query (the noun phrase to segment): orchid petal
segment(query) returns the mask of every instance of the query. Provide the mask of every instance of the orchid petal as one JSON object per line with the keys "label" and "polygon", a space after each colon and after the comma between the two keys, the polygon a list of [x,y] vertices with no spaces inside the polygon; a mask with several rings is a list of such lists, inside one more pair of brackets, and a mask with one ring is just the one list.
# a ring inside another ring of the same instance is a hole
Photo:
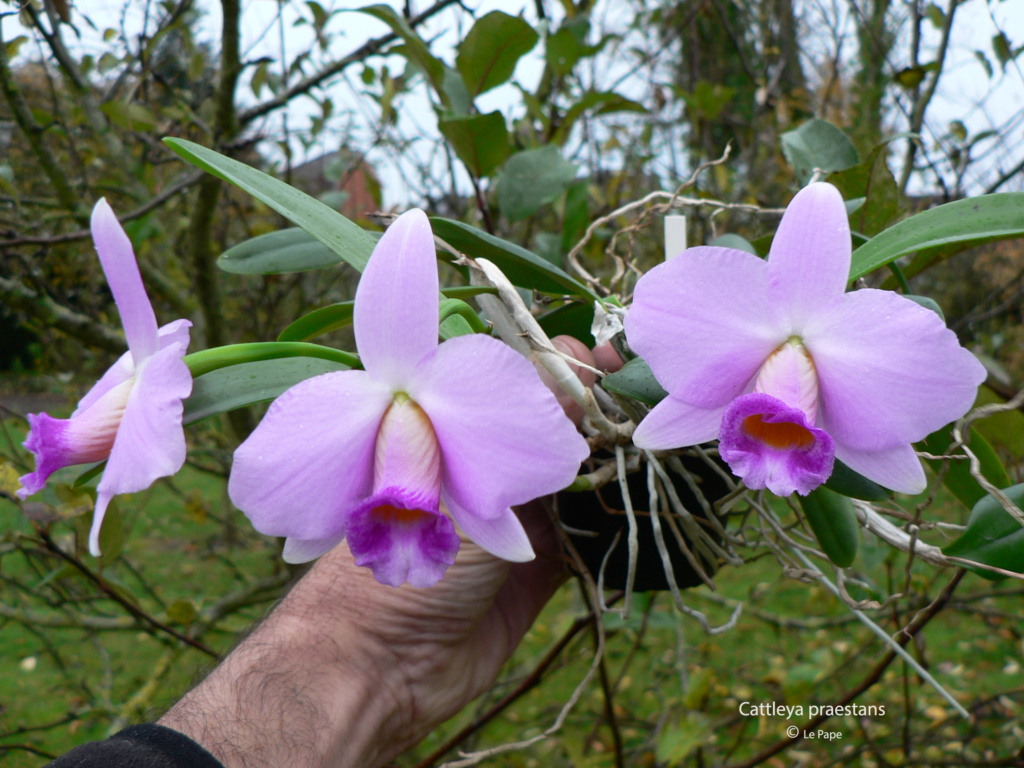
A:
{"label": "orchid petal", "polygon": [[683,402],[670,395],[662,400],[638,425],[633,435],[633,442],[640,448],[651,450],[664,450],[690,446],[710,441],[718,437],[724,411],[724,407],[706,409]]}
{"label": "orchid petal", "polygon": [[987,376],[984,368],[970,352],[960,346],[956,337],[935,313],[889,291],[865,289],[845,295],[839,304],[808,326],[803,341],[816,366],[820,388],[820,425],[845,447],[866,450],[891,448],[917,441],[964,414],[973,405],[977,388]]}
{"label": "orchid petal", "polygon": [[158,331],[156,318],[144,287],[131,243],[108,203],[102,198],[94,208],[91,221],[91,228],[94,241],[103,269],[120,314],[129,348],[137,367],[158,350]]}
{"label": "orchid petal", "polygon": [[383,415],[393,399],[390,390],[363,371],[344,371],[323,374],[299,383],[280,396],[248,439],[236,451],[228,488],[232,502],[248,516],[256,529],[268,535],[310,540],[328,539],[344,534],[346,513],[372,490],[375,441]]}
{"label": "orchid petal", "polygon": [[314,540],[304,540],[291,537],[286,539],[281,558],[286,562],[292,564],[300,564],[312,561],[328,552],[345,539],[343,534],[329,538]]}
{"label": "orchid petal", "polygon": [[407,581],[415,587],[429,587],[441,579],[448,567],[454,563],[461,542],[450,519],[435,511],[422,508],[420,499],[414,496],[406,498],[400,491],[376,494],[352,511],[348,517],[346,528],[346,538],[357,565],[371,568],[378,582],[396,587]]}
{"label": "orchid petal", "polygon": [[837,442],[836,449],[836,458],[865,477],[887,488],[901,493],[914,494],[922,492],[926,488],[927,483],[922,465],[911,445],[901,445],[886,449],[858,450]]}
{"label": "orchid petal", "polygon": [[821,182],[809,185],[800,191],[789,204],[773,239],[768,259],[768,298],[772,306],[784,307],[792,326],[792,333],[800,335],[807,321],[824,310],[844,293],[849,276],[852,250],[849,222],[842,196],[833,185]]}
{"label": "orchid petal", "polygon": [[[71,418],[74,418],[87,409],[106,392],[131,378],[135,375],[135,367],[131,352],[126,352],[112,365],[79,402],[76,409]],[[193,323],[183,318],[172,322],[160,328],[158,332],[159,348],[163,349],[172,344],[180,344],[182,353],[187,349],[189,342],[189,329]]]}
{"label": "orchid petal", "polygon": [[507,508],[496,517],[489,519],[482,519],[461,507],[448,496],[444,503],[456,523],[473,542],[492,555],[511,562],[526,562],[535,559],[535,553],[523,526],[513,511]]}
{"label": "orchid petal", "polygon": [[768,265],[753,254],[726,248],[697,246],[654,268],[638,280],[633,303],[624,321],[628,342],[648,363],[660,384],[677,399],[704,408],[720,408],[747,389],[765,359],[788,338],[791,329],[776,317],[767,297]]}
{"label": "orchid petal", "polygon": [[82,398],[71,416],[72,419],[77,417],[88,409],[108,392],[134,377],[135,373],[135,366],[130,352],[126,352],[114,363]]}
{"label": "orchid petal", "polygon": [[103,521],[111,500],[115,494],[98,490],[89,537],[89,550],[91,555],[99,558],[102,554],[100,547],[100,538]]}
{"label": "orchid petal", "polygon": [[559,490],[573,481],[581,462],[589,455],[589,448],[528,361],[497,340],[477,334],[449,339],[416,372],[415,385],[408,393],[430,417],[442,453],[442,491],[459,506],[486,520],[496,518],[507,508]]}
{"label": "orchid petal", "polygon": [[192,377],[182,358],[183,349],[176,345],[155,353],[136,375],[103,475],[97,486],[98,493],[112,495],[137,492],[148,487],[157,479],[175,474],[183,466],[186,456],[186,445],[182,422],[183,407],[182,400],[191,393]]}
{"label": "orchid petal", "polygon": [[158,345],[159,349],[164,349],[172,344],[176,344],[180,345],[182,355],[186,351],[190,341],[190,333],[189,329],[192,325],[191,321],[184,319],[178,319],[159,328],[158,333]]}
{"label": "orchid petal", "polygon": [[397,390],[404,389],[414,367],[438,346],[439,294],[435,246],[429,222],[423,211],[413,209],[396,219],[380,239],[358,284],[354,307],[354,330],[358,351],[365,369],[376,379],[387,383]]}

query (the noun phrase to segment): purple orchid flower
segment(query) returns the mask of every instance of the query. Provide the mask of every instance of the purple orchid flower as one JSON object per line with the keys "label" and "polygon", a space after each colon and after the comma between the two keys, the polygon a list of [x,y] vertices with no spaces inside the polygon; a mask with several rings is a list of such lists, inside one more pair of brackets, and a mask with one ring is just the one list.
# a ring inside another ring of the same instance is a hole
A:
{"label": "purple orchid flower", "polygon": [[120,314],[129,348],[80,401],[70,419],[55,419],[44,413],[29,415],[30,431],[23,446],[35,455],[36,471],[20,478],[23,487],[16,493],[23,499],[41,490],[51,474],[63,467],[108,460],[97,488],[97,497],[88,546],[92,555],[100,556],[99,536],[104,516],[113,495],[142,491],[159,478],[172,475],[182,467],[186,455],[182,400],[191,393],[192,377],[183,359],[189,342],[189,320],[180,319],[159,328],[144,286],[130,241],[106,200],[99,200],[92,213],[91,230],[101,264]]}
{"label": "purple orchid flower", "polygon": [[962,346],[936,313],[890,291],[866,289],[845,293],[851,262],[851,237],[844,203],[836,188],[826,183],[814,183],[798,193],[790,204],[775,235],[767,262],[741,250],[698,246],[651,270],[639,280],[624,326],[631,346],[645,359],[668,394],[637,427],[633,442],[646,449],[666,449],[696,445],[719,437],[720,455],[751,489],[767,488],[780,496],[808,493],[829,478],[835,458],[872,480],[897,492],[918,493],[926,487],[924,472],[911,444],[959,417],[969,409],[986,374],[983,366]]}
{"label": "purple orchid flower", "polygon": [[353,319],[357,348],[365,369],[323,374],[296,385],[279,397],[251,436],[236,450],[228,494],[262,534],[287,537],[283,557],[293,564],[313,560],[346,539],[358,565],[370,567],[378,581],[395,587],[406,581],[421,588],[436,583],[454,561],[460,542],[452,520],[480,547],[507,561],[528,561],[535,555],[521,524],[510,507],[561,489],[572,481],[589,449],[528,361],[497,340],[480,335],[460,336],[438,345],[439,288],[433,236],[425,213],[413,209],[397,219],[380,239],[357,287]]}

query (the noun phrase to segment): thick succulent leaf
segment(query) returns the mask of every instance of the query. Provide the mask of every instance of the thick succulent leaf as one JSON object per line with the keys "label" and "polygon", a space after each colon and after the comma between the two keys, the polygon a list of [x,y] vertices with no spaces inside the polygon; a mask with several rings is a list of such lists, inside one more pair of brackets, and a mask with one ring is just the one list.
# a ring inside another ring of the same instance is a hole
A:
{"label": "thick succulent leaf", "polygon": [[858,528],[856,514],[852,504],[847,497],[833,492],[823,487],[819,487],[806,496],[798,498],[808,523],[823,551],[835,565],[846,568],[853,564],[858,548]]}
{"label": "thick succulent leaf", "polygon": [[647,362],[640,358],[635,358],[626,363],[620,370],[604,377],[601,383],[603,388],[610,392],[628,397],[650,406],[654,406],[667,396],[667,392],[663,389],[656,379]]}
{"label": "thick succulent leaf", "polygon": [[183,159],[221,179],[233,184],[257,198],[307,232],[359,271],[363,270],[376,243],[375,237],[330,207],[281,181],[271,176],[205,147],[183,139],[168,138],[163,141]]}
{"label": "thick succulent leaf", "polygon": [[[229,273],[253,275],[292,273],[335,266],[344,263],[335,251],[317,240],[301,228],[289,228],[258,236],[233,246],[221,255],[217,263],[219,268]],[[368,232],[374,240],[380,238],[380,233]]]}
{"label": "thick succulent leaf", "polygon": [[[1024,192],[993,194],[951,202],[928,210],[904,220],[880,233],[854,251],[851,268],[850,281],[855,279],[902,256],[917,252],[915,258],[924,258],[928,252],[938,251],[945,257],[964,249],[992,241],[1024,237]],[[907,271],[908,277],[915,272]]]}
{"label": "thick succulent leaf", "polygon": [[823,486],[836,493],[847,497],[870,501],[879,501],[889,499],[892,494],[886,489],[851,469],[840,461],[836,460],[833,467],[833,472]]}
{"label": "thick succulent leaf", "polygon": [[[303,342],[350,325],[353,317],[353,302],[349,301],[330,305],[313,311],[293,322],[280,333],[277,341]],[[495,289],[482,286],[459,286],[440,289],[446,298],[465,299],[484,293],[496,293]]]}
{"label": "thick succulent leaf", "polygon": [[238,408],[273,399],[301,381],[328,372],[346,370],[349,366],[335,361],[305,357],[294,357],[238,364],[215,370],[194,379],[192,394],[184,403],[184,424],[190,424],[211,416]]}
{"label": "thick succulent leaf", "polygon": [[513,243],[501,239],[458,221],[432,216],[430,220],[435,235],[456,249],[474,258],[485,258],[498,266],[514,285],[554,294],[570,294],[584,298],[591,304],[598,297],[587,288],[565,272],[539,256]]}
{"label": "thick succulent leaf", "polygon": [[[965,532],[961,537],[943,549],[944,554],[1019,573],[1024,573],[1024,529],[1017,520],[1006,511],[993,496],[985,496],[972,509]],[[1019,508],[1024,503],[1024,483],[1003,489],[1004,494]],[[999,580],[1006,577],[983,569],[969,569],[990,580]]]}
{"label": "thick succulent leaf", "polygon": [[[968,460],[961,458],[948,460],[949,466],[942,475],[942,481],[949,491],[967,507],[971,508],[987,494],[971,473]],[[966,443],[979,460],[983,476],[995,486],[1001,488],[1010,484],[1010,479],[1000,459],[986,439],[973,429]],[[947,428],[931,434],[920,444],[923,449],[932,455],[943,455],[953,443],[951,430]],[[928,459],[927,463],[938,474],[941,469],[944,461]]]}
{"label": "thick succulent leaf", "polygon": [[735,233],[725,233],[713,239],[707,243],[708,246],[717,247],[725,247],[743,251],[756,255],[765,255],[758,252],[757,248],[747,239]]}

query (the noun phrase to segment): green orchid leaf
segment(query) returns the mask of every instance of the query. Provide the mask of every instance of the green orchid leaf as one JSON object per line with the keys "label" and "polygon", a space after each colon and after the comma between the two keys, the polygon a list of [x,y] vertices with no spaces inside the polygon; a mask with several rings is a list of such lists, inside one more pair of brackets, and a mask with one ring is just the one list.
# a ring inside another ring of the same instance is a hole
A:
{"label": "green orchid leaf", "polygon": [[795,129],[784,133],[780,137],[783,153],[794,171],[801,186],[806,185],[818,169],[826,172],[841,171],[856,165],[860,162],[856,149],[844,132],[829,122],[819,119],[813,119],[805,122]]}
{"label": "green orchid leaf", "polygon": [[[303,342],[352,324],[354,302],[348,301],[327,306],[313,311],[295,321],[285,328],[278,337],[278,341]],[[496,289],[484,286],[459,286],[442,288],[441,292],[446,298],[465,299],[484,293],[496,294]]]}
{"label": "green orchid leaf", "polygon": [[361,363],[356,355],[332,348],[315,344],[296,342],[256,342],[231,345],[204,350],[187,355],[183,357],[194,379],[216,370],[245,363],[285,358],[300,357],[314,358],[333,361],[351,368],[361,368]]}
{"label": "green orchid leaf", "polygon": [[[467,335],[471,333],[489,333],[490,328],[466,302],[459,298],[446,298],[441,301],[439,308],[440,328],[440,336],[445,339],[458,335]],[[457,322],[455,318],[462,319],[461,323]]]}
{"label": "green orchid leaf", "polygon": [[[290,228],[258,236],[234,246],[223,253],[217,263],[219,268],[229,273],[255,275],[292,273],[331,267],[344,263],[337,253],[300,228]],[[380,233],[370,232],[369,236],[375,240],[380,238]]]}
{"label": "green orchid leaf", "polygon": [[496,184],[498,205],[501,212],[509,221],[518,221],[530,217],[543,206],[556,200],[576,181],[578,167],[564,159],[557,147],[549,145],[541,148],[521,151],[509,158]]}
{"label": "green orchid leaf", "polygon": [[889,499],[893,494],[881,486],[856,472],[840,461],[835,460],[832,473],[823,486],[834,492],[843,496],[869,501],[879,501]]}
{"label": "green orchid leaf", "polygon": [[[999,454],[1020,457],[1024,456],[1024,414],[1019,410],[1003,410],[972,423],[972,432],[976,431],[982,434]],[[1005,405],[1007,399],[984,384],[979,390],[974,407],[989,405]]]}
{"label": "green orchid leaf", "polygon": [[451,314],[444,318],[439,325],[439,335],[442,340],[445,340],[459,336],[471,335],[475,332],[467,318],[460,314]]}
{"label": "green orchid leaf", "polygon": [[[1018,573],[1024,573],[1024,527],[1000,505],[994,497],[986,495],[975,504],[968,519],[967,527],[963,535],[942,550],[945,555],[964,559]],[[1024,504],[1024,483],[1003,489],[1003,493],[1019,508]],[[1002,580],[1004,576],[983,569],[966,567],[988,580]]]}
{"label": "green orchid leaf", "polygon": [[515,285],[547,293],[576,295],[591,303],[599,298],[585,286],[551,263],[520,246],[489,234],[459,221],[432,216],[430,220],[434,234],[459,251],[473,258],[486,258],[495,264],[508,278]]}
{"label": "green orchid leaf", "polygon": [[285,328],[278,336],[278,341],[285,342],[304,342],[322,335],[348,326],[352,324],[353,317],[354,301],[348,301],[334,304],[315,310],[298,319]]}
{"label": "green orchid leaf", "polygon": [[337,361],[308,357],[289,357],[236,364],[214,370],[194,378],[192,395],[184,401],[184,424],[190,424],[220,413],[274,399],[299,382],[324,373],[347,370],[349,366]]}
{"label": "green orchid leaf", "polygon": [[231,183],[255,197],[308,233],[360,272],[364,269],[377,241],[371,234],[321,202],[271,176],[200,145],[182,139],[168,138],[163,142],[188,162],[227,182]]}
{"label": "green orchid leaf", "polygon": [[913,294],[904,294],[904,297],[920,305],[921,306],[934,312],[945,322],[944,314],[939,304],[934,300],[929,297]]}
{"label": "green orchid leaf", "polygon": [[646,361],[640,358],[635,358],[626,363],[620,370],[604,377],[601,381],[601,385],[606,391],[628,397],[650,406],[654,406],[668,395],[658,382]]}
{"label": "green orchid leaf", "polygon": [[522,19],[499,11],[492,11],[477,20],[459,47],[456,63],[471,96],[474,97],[504,83],[510,79],[520,58],[534,48],[540,37],[529,24]]}
{"label": "green orchid leaf", "polygon": [[823,551],[836,566],[849,567],[855,560],[858,548],[858,524],[853,505],[847,497],[831,491],[824,487],[819,487],[806,496],[797,496],[811,529]]}
{"label": "green orchid leaf", "polygon": [[[945,258],[961,250],[992,241],[1024,237],[1024,192],[993,194],[951,202],[925,211],[902,221],[878,234],[853,252],[850,280],[854,280],[902,256],[914,253],[923,260],[929,251],[938,251]],[[905,270],[908,277],[921,269],[917,270]]]}
{"label": "green orchid leaf", "polygon": [[104,460],[86,470],[76,478],[72,484],[72,488],[76,489],[81,487],[97,476],[101,474],[107,465],[107,461]]}
{"label": "green orchid leaf", "polygon": [[439,120],[438,127],[467,169],[473,176],[478,178],[490,176],[510,156],[511,148],[504,115],[498,110],[485,114],[457,116]]}
{"label": "green orchid leaf", "polygon": [[[969,462],[963,458],[948,460],[948,467],[942,475],[942,481],[949,491],[967,507],[971,508],[987,494],[970,473]],[[972,430],[966,444],[980,461],[982,475],[996,487],[1002,488],[1010,485],[1010,479],[1005,468],[995,451],[984,437],[976,430]],[[944,455],[953,443],[952,430],[945,428],[930,435],[918,445],[925,451],[934,455]],[[928,459],[927,463],[938,474],[945,461]]]}

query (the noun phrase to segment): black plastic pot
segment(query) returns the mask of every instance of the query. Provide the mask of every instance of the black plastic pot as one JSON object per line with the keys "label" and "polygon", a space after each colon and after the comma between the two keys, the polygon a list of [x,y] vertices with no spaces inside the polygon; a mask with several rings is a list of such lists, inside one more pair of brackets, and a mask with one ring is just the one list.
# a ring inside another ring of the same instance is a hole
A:
{"label": "black plastic pot", "polygon": [[[557,496],[560,520],[569,528],[568,535],[584,563],[596,579],[608,550],[615,544],[604,570],[604,585],[611,590],[625,588],[628,569],[627,533],[628,523],[618,482],[614,480],[596,491],[574,493],[562,492]],[[647,472],[643,470],[627,475],[627,484],[635,513],[638,531],[638,555],[634,587],[636,591],[669,590],[668,582],[654,536],[648,506]],[[677,585],[682,588],[698,585],[703,582],[681,550],[674,534],[667,525],[662,512],[661,527]],[[727,487],[722,477],[700,459],[683,457],[683,466],[695,477],[706,500],[712,504],[727,493]],[[684,479],[669,470],[681,502],[693,516],[704,520],[702,508]],[[719,563],[700,560],[709,576],[717,570]],[[708,525],[707,530],[714,538],[719,539]],[[584,531],[591,535],[580,534],[573,531]]]}

